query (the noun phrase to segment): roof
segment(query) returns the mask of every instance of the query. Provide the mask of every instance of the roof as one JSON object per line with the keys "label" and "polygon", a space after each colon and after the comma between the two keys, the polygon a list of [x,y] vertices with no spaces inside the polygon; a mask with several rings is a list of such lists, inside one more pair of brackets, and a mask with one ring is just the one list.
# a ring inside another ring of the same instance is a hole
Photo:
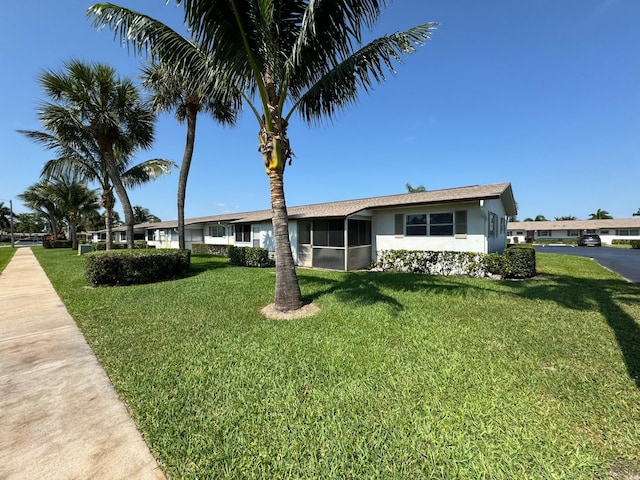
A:
{"label": "roof", "polygon": [[628,219],[614,219],[592,220],[578,220],[556,221],[538,221],[508,222],[507,230],[580,230],[603,229],[620,229],[629,228],[640,229],[640,218],[632,218]]}
{"label": "roof", "polygon": [[[508,216],[517,213],[510,182],[487,185],[478,185],[455,188],[368,198],[288,207],[288,213],[289,219],[344,217],[369,209],[377,209],[416,205],[446,204],[455,202],[476,201],[492,199],[502,199]],[[185,225],[222,222],[235,223],[253,223],[271,220],[272,216],[272,210],[263,210],[186,219]],[[172,228],[177,226],[177,221],[169,221],[143,225],[147,228]]]}

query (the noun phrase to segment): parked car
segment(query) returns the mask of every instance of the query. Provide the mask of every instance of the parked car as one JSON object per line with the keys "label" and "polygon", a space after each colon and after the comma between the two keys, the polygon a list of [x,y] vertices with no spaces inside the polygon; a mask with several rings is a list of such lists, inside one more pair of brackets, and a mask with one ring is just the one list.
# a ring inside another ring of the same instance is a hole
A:
{"label": "parked car", "polygon": [[578,246],[598,246],[598,247],[602,245],[601,240],[601,238],[596,234],[585,234],[580,237],[578,241]]}

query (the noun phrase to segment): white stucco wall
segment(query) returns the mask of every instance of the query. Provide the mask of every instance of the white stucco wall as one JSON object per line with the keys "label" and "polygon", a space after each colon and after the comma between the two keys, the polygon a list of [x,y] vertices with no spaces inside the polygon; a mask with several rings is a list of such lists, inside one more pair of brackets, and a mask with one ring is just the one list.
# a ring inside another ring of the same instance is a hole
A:
{"label": "white stucco wall", "polygon": [[[490,252],[489,248],[503,249],[506,244],[506,228],[500,239],[496,239],[495,245],[491,246],[485,240],[485,232],[487,228],[487,219],[483,210],[478,202],[424,207],[402,208],[378,211],[373,215],[372,230],[372,256],[375,261],[375,252],[382,250],[401,249],[411,250],[464,251],[485,253]],[[467,210],[467,234],[454,236],[417,236],[395,235],[395,214],[415,214],[449,212],[458,210]],[[505,215],[500,201],[496,200],[497,205],[492,202],[489,206],[494,213]]]}

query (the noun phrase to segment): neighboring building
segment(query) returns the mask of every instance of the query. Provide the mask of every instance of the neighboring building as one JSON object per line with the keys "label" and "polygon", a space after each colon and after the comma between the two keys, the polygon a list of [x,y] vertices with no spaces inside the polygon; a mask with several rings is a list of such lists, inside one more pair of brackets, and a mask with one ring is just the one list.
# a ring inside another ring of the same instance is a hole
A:
{"label": "neighboring building", "polygon": [[[396,249],[444,251],[464,251],[484,253],[502,252],[506,248],[507,238],[506,218],[517,213],[510,182],[490,185],[474,186],[300,206],[288,208],[290,241],[295,262],[300,266],[341,270],[354,270],[368,267],[375,260],[377,251]],[[186,244],[189,249],[193,243],[263,247],[273,252],[274,242],[270,210],[185,219]],[[144,229],[147,242],[160,248],[178,248],[177,221],[136,225],[136,232]]]}
{"label": "neighboring building", "polygon": [[583,234],[599,234],[603,243],[611,244],[614,239],[623,239],[630,240],[640,239],[640,218],[625,219],[587,220],[552,221],[509,222],[507,234],[511,243],[543,239],[554,239],[563,240],[570,239],[575,240]]}

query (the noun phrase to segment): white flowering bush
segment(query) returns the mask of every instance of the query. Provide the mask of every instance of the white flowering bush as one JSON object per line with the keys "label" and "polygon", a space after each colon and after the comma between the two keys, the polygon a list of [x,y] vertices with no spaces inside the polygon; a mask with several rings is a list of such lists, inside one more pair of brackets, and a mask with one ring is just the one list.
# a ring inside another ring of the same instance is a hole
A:
{"label": "white flowering bush", "polygon": [[377,260],[372,267],[373,271],[388,271],[416,273],[435,275],[448,275],[467,276],[479,278],[494,277],[499,277],[502,269],[502,263],[499,255],[488,255],[472,252],[434,251],[388,250],[378,251]]}

